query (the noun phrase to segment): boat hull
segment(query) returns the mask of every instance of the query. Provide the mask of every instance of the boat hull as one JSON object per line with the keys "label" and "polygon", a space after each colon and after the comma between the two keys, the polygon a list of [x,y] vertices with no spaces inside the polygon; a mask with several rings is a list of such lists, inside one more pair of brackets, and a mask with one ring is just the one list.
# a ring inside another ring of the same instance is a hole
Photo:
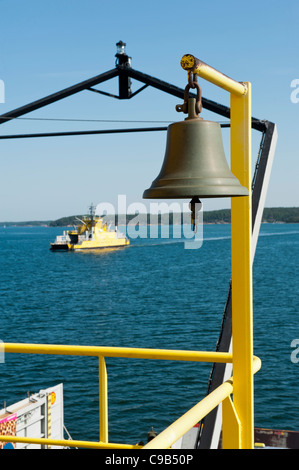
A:
{"label": "boat hull", "polygon": [[106,240],[101,243],[97,241],[84,241],[80,244],[72,245],[71,249],[75,251],[92,250],[105,249],[109,249],[122,248],[128,246],[129,244],[128,240],[124,239],[119,239],[121,240],[110,240],[108,241]]}
{"label": "boat hull", "polygon": [[113,245],[109,246],[104,246],[86,247],[78,247],[70,248],[70,250],[75,251],[81,251],[98,250],[102,250],[117,249],[121,249],[126,247],[129,245]]}
{"label": "boat hull", "polygon": [[50,250],[53,251],[67,251],[69,250],[69,246],[66,242],[66,244],[59,244],[51,243]]}
{"label": "boat hull", "polygon": [[117,243],[108,245],[109,244],[104,244],[100,245],[91,241],[92,242],[87,242],[80,244],[75,245],[69,244],[59,244],[51,243],[50,250],[53,251],[78,251],[99,250],[116,249],[120,248],[124,248],[128,246],[129,246],[129,242],[125,239],[124,242]]}

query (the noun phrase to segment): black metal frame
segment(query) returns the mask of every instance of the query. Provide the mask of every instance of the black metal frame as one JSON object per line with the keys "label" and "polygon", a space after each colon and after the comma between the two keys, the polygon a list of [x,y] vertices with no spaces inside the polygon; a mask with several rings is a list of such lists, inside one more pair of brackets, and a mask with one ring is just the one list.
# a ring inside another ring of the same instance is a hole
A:
{"label": "black metal frame", "polygon": [[[149,86],[179,98],[184,99],[184,92],[185,90],[169,83],[158,79],[146,74],[133,69],[129,64],[117,66],[113,69],[69,87],[50,95],[21,107],[0,115],[0,124],[4,123],[56,102],[80,92],[86,90],[98,93],[119,99],[130,99],[145,89]],[[202,97],[202,104],[205,109],[228,119],[230,118],[230,108]],[[110,94],[94,88],[93,87],[116,77],[119,77],[119,95]],[[252,118],[252,128],[263,132],[267,125],[267,121]],[[131,77],[145,84],[134,93],[131,92],[130,81]],[[195,94],[190,93],[190,97],[196,97]],[[13,135],[8,138],[14,138]],[[89,132],[85,131],[86,135]],[[5,136],[0,137],[5,139]]]}
{"label": "black metal frame", "polygon": [[[131,99],[149,86],[176,97],[183,99],[185,90],[141,72],[131,68],[130,57],[123,55],[114,69],[101,74],[67,88],[4,114],[0,115],[0,124],[7,122],[85,90],[90,91],[119,99]],[[255,226],[257,213],[261,200],[261,196],[270,148],[274,134],[275,124],[269,121],[252,118],[252,129],[262,132],[260,151],[253,180],[252,207],[253,228]],[[165,131],[168,127],[150,127],[148,128],[119,129],[83,131],[30,134],[0,135],[0,139],[4,139],[61,136],[131,132]],[[220,334],[216,350],[228,352],[231,340],[231,314],[231,282],[229,285],[228,294],[223,316]],[[200,426],[196,447],[200,449],[210,448],[213,431],[215,427],[216,414],[217,408],[205,418],[203,427]],[[223,382],[226,364],[214,364],[212,368],[207,393],[213,391]],[[230,108],[202,97],[202,107],[230,120]],[[92,87],[116,77],[119,79],[119,95],[110,94]],[[135,92],[131,92],[131,78],[145,84]],[[221,126],[226,128],[230,124],[225,124]],[[191,97],[196,97],[193,93],[189,93]]]}

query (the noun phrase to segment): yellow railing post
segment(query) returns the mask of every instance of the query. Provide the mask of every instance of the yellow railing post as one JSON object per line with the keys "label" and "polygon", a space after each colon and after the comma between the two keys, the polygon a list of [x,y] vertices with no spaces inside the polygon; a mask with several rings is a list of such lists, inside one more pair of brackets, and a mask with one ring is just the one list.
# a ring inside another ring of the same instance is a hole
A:
{"label": "yellow railing post", "polygon": [[241,448],[253,448],[254,442],[253,397],[253,357],[252,292],[252,240],[251,215],[252,211],[251,204],[251,84],[247,82],[237,82],[218,71],[188,53],[181,60],[182,67],[188,72],[199,76],[230,92],[231,104],[230,114],[231,130],[231,169],[233,173],[239,180],[241,184],[249,189],[249,197],[235,197],[231,199],[231,254],[232,276],[232,335],[233,357],[234,393],[235,411],[241,425]]}
{"label": "yellow railing post", "polygon": [[232,342],[234,389],[234,405],[241,424],[241,449],[252,449],[254,445],[253,391],[253,341],[252,308],[252,258],[251,185],[251,84],[247,82],[247,94],[242,96],[231,94],[231,168],[233,173],[239,180],[241,184],[249,189],[249,197],[232,198],[231,203],[231,254],[232,276]]}
{"label": "yellow railing post", "polygon": [[108,392],[107,377],[107,373],[105,359],[103,356],[99,356],[99,414],[100,414],[99,418],[100,432],[100,441],[104,443],[108,443]]}

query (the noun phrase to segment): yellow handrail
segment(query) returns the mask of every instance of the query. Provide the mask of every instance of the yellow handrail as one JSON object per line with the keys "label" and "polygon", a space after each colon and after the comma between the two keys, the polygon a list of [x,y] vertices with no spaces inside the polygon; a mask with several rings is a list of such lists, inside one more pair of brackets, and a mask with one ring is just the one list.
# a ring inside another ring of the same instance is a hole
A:
{"label": "yellow handrail", "polygon": [[154,349],[146,348],[136,348],[91,346],[69,345],[28,344],[18,343],[3,343],[4,353],[19,353],[34,354],[57,355],[71,355],[82,356],[105,357],[118,357],[127,358],[148,359],[171,360],[185,361],[231,363],[233,354],[224,352],[213,352],[199,351],[177,350]]}
{"label": "yellow handrail", "polygon": [[206,416],[211,411],[215,408],[227,397],[233,392],[233,384],[231,380],[228,380],[207,396],[162,432],[156,437],[143,447],[146,449],[166,449],[170,447],[181,437]]}
{"label": "yellow handrail", "polygon": [[[202,362],[232,363],[232,354],[220,352],[192,351],[134,348],[105,347],[93,346],[61,345],[35,344],[3,343],[4,351],[9,353],[59,355],[93,356],[99,358],[99,392],[100,436],[99,442],[72,440],[57,440],[51,439],[8,436],[0,436],[0,441],[26,443],[30,444],[51,445],[70,447],[101,448],[110,449],[137,449],[142,447],[138,445],[117,444],[108,442],[108,408],[107,375],[105,357],[113,357],[166,360],[172,360]],[[233,383],[231,378],[209,395],[148,444],[144,448],[153,448],[153,444],[157,448],[167,448],[183,435],[207,414],[233,392]],[[260,360],[254,356],[255,372],[260,368]]]}
{"label": "yellow handrail", "polygon": [[32,444],[44,446],[51,446],[83,448],[90,449],[105,449],[122,450],[141,449],[143,446],[136,445],[132,445],[111,443],[95,442],[91,441],[71,440],[59,440],[44,438],[17,437],[13,436],[0,436],[0,441],[15,443]]}
{"label": "yellow handrail", "polygon": [[[206,416],[211,411],[224,401],[227,397],[233,393],[233,377],[222,384],[187,412],[172,424],[156,437],[143,447],[143,449],[165,449],[170,447],[181,437]],[[261,363],[260,358],[253,356],[254,372],[255,374],[261,367]]]}

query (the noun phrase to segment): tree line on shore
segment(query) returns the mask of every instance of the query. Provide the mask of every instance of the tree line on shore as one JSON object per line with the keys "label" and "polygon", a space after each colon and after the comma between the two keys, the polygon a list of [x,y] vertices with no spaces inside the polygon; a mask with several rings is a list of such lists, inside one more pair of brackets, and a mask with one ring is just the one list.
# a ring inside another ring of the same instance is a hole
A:
{"label": "tree line on shore", "polygon": [[[263,212],[262,223],[299,223],[299,207],[279,207],[277,208],[265,208]],[[82,215],[77,216],[71,216],[65,217],[52,221],[37,221],[15,222],[0,222],[0,226],[37,226],[64,227],[78,225],[78,218],[82,220]],[[167,220],[170,224],[177,223],[188,220],[188,217],[179,214],[170,213],[166,220],[164,215],[158,214],[156,217],[151,214],[145,214],[139,215],[140,223],[152,223],[154,221],[160,224]],[[214,223],[218,224],[229,223],[231,222],[231,216],[230,209],[220,209],[222,210],[207,211],[203,213],[203,223]],[[138,215],[136,214],[125,214],[127,215],[105,216],[105,220],[109,223],[110,222],[118,224],[128,223]]]}

